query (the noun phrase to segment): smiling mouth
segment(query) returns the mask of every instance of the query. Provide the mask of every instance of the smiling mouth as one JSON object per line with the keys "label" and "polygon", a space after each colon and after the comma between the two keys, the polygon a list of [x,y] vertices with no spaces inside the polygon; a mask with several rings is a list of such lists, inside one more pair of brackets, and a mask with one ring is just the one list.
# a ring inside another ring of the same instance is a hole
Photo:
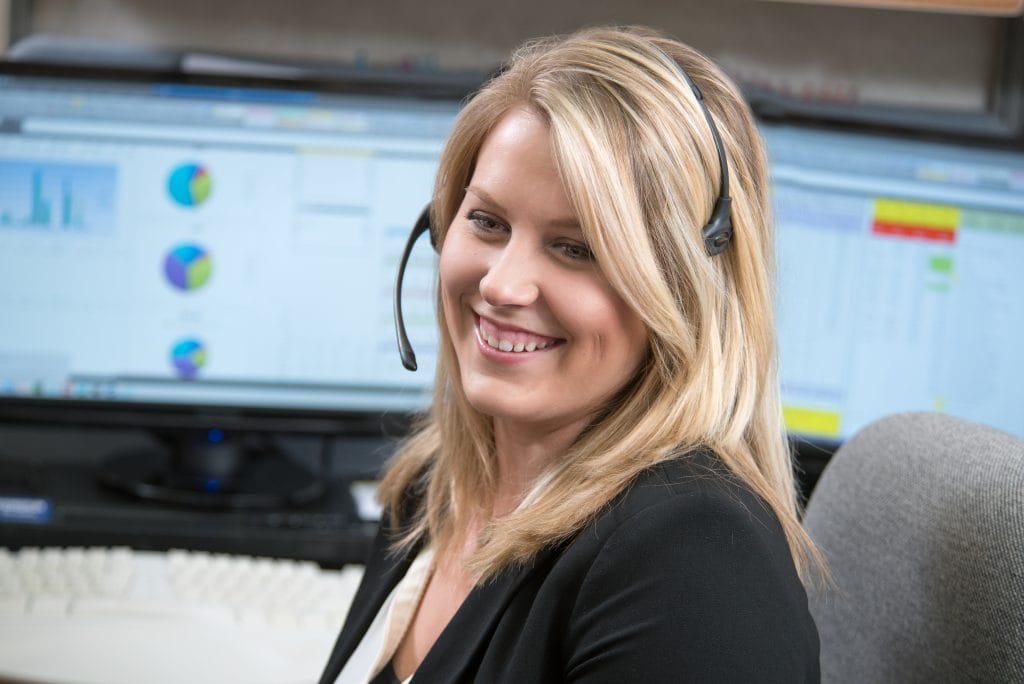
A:
{"label": "smiling mouth", "polygon": [[477,333],[480,340],[489,347],[502,352],[519,353],[526,353],[543,350],[565,341],[561,339],[544,336],[518,329],[502,327],[493,321],[478,315],[477,320]]}

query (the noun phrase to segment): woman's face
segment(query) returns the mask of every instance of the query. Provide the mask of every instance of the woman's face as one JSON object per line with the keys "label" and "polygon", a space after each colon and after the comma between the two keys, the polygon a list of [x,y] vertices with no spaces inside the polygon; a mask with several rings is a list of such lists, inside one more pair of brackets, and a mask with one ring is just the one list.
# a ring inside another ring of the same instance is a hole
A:
{"label": "woman's face", "polygon": [[469,400],[479,411],[518,426],[550,431],[578,424],[579,428],[633,376],[645,353],[646,331],[640,319],[613,290],[591,255],[556,170],[551,154],[548,126],[538,114],[524,107],[507,113],[484,142],[463,201],[445,237],[440,256],[440,277],[443,307],[459,363],[462,385]]}

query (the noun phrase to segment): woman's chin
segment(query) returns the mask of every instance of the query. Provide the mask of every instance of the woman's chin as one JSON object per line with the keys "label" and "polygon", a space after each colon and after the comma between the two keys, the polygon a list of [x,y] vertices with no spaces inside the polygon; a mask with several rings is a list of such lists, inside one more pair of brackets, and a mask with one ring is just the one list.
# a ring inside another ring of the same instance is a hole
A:
{"label": "woman's chin", "polygon": [[535,422],[543,419],[537,408],[536,402],[526,399],[527,392],[499,379],[484,377],[463,378],[463,389],[469,403],[476,410],[495,419],[506,419],[519,422]]}

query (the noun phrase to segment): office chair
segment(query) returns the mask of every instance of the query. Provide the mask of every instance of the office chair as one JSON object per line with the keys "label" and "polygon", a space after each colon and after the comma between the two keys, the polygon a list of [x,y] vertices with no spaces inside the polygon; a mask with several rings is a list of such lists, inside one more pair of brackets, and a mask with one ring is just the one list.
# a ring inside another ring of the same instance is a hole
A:
{"label": "office chair", "polygon": [[821,637],[822,682],[890,683],[899,682],[1024,682],[1024,440],[996,429],[936,413],[904,413],[881,419],[864,428],[835,453],[813,492],[805,514],[805,526],[828,560],[835,587],[810,589],[811,607]]}

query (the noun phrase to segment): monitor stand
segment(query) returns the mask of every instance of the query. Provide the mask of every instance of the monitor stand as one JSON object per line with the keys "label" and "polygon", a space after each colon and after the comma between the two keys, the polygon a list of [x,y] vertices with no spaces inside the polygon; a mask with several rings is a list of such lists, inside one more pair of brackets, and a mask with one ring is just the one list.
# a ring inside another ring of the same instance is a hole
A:
{"label": "monitor stand", "polygon": [[247,431],[231,434],[215,429],[152,432],[166,448],[138,449],[113,455],[101,467],[99,477],[101,483],[114,489],[146,499],[180,505],[227,509],[275,509],[310,503],[321,497],[325,490],[324,480],[286,457],[274,444],[271,435]]}

